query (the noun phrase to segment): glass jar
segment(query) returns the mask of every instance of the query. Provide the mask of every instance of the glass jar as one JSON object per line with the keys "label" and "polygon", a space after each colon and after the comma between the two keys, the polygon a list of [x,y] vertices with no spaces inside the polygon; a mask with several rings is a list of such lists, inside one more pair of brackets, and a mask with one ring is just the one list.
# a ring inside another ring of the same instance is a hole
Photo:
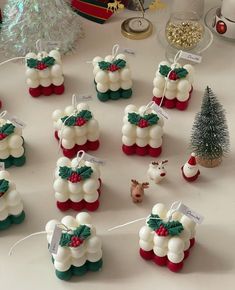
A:
{"label": "glass jar", "polygon": [[173,0],[172,8],[172,12],[181,11],[192,11],[196,13],[200,18],[203,16],[204,12],[204,0]]}
{"label": "glass jar", "polygon": [[182,11],[180,12],[176,12],[171,14],[170,18],[166,25],[165,31],[165,35],[167,40],[171,47],[175,48],[179,50],[191,50],[197,46],[200,43],[204,36],[204,25],[200,21],[199,16],[194,12],[186,12]]}

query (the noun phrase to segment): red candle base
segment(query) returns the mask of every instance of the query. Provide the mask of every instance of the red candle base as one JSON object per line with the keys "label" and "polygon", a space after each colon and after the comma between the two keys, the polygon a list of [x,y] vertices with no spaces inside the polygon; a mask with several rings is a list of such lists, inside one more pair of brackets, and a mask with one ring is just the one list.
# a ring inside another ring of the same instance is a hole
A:
{"label": "red candle base", "polygon": [[153,101],[158,105],[160,105],[161,101],[162,103],[161,106],[167,108],[167,109],[171,109],[175,108],[182,111],[187,109],[191,95],[193,91],[193,87],[191,87],[191,89],[189,93],[189,96],[187,100],[183,102],[180,101],[175,98],[171,100],[170,100],[165,97],[164,98],[162,102],[162,98],[163,97],[158,97],[154,96],[152,99],[152,101]]}
{"label": "red candle base", "polygon": [[[58,200],[56,204],[58,209],[62,211],[66,211],[72,209],[79,212],[85,209],[89,211],[94,211],[98,209],[100,203],[98,198],[95,202],[90,203],[85,201],[84,199],[79,202],[74,202],[69,199],[65,202],[59,202]],[[101,191],[101,186],[102,182],[99,178],[100,186],[98,190],[99,195],[100,197]]]}
{"label": "red candle base", "polygon": [[122,147],[122,151],[127,155],[133,155],[135,154],[140,156],[144,156],[149,155],[153,157],[157,157],[161,154],[162,150],[162,147],[154,148],[148,145],[144,147],[139,147],[139,146],[135,144],[131,146],[128,146],[123,144]]}
{"label": "red candle base", "polygon": [[161,257],[158,256],[154,254],[153,250],[149,251],[146,251],[140,248],[139,253],[142,258],[146,260],[152,260],[156,265],[161,266],[167,266],[170,271],[175,272],[179,272],[183,267],[185,258],[186,260],[190,254],[190,250],[193,246],[195,244],[195,240],[194,238],[190,240],[190,248],[184,252],[184,260],[180,262],[181,263],[172,263],[172,262],[168,260],[167,256]]}
{"label": "red candle base", "polygon": [[55,94],[59,95],[63,94],[65,89],[64,84],[60,85],[61,86],[56,86],[52,84],[50,86],[46,87],[40,86],[36,88],[29,88],[29,94],[33,97],[38,97],[42,95],[47,96],[51,96],[49,95]]}
{"label": "red candle base", "polygon": [[[88,140],[85,144],[81,145],[77,145],[77,143],[73,148],[69,149],[65,149],[61,144],[61,148],[65,157],[71,158],[75,157],[80,150],[82,150],[86,152],[89,151],[95,151],[99,148],[100,144],[99,140],[94,141],[90,141]],[[54,135],[57,140],[59,141],[58,133],[59,132],[55,131]]]}

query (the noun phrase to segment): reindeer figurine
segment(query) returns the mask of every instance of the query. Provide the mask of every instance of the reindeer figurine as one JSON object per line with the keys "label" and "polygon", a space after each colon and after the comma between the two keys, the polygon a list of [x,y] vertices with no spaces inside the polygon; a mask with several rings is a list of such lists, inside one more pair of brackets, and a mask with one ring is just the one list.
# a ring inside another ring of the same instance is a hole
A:
{"label": "reindeer figurine", "polygon": [[151,162],[148,169],[147,174],[150,180],[152,180],[157,184],[164,179],[166,175],[166,171],[164,165],[165,164],[169,161],[168,160],[164,160],[160,162]]}
{"label": "reindeer figurine", "polygon": [[136,180],[133,180],[132,178],[131,182],[132,182],[130,190],[131,194],[132,200],[134,203],[141,203],[143,200],[144,193],[144,189],[145,189],[149,187],[149,183],[148,182],[140,183]]}
{"label": "reindeer figurine", "polygon": [[109,2],[107,8],[107,10],[111,11],[112,13],[119,12],[119,10],[120,10],[124,9],[124,5],[120,2],[122,1],[114,0],[114,2],[112,3]]}

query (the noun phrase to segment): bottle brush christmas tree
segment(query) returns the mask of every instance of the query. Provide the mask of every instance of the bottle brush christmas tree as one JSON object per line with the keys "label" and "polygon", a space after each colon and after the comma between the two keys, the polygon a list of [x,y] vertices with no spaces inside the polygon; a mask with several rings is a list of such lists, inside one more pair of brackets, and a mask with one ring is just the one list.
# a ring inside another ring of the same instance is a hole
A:
{"label": "bottle brush christmas tree", "polygon": [[77,39],[82,33],[81,25],[79,19],[79,17],[64,0],[50,0],[52,1],[44,0],[8,0],[4,10],[4,15],[0,37],[0,50],[5,52],[8,57],[25,56],[29,51],[35,51],[35,45],[37,40],[39,39],[47,41],[60,41],[60,52],[65,53],[75,48],[75,43]]}
{"label": "bottle brush christmas tree", "polygon": [[201,112],[197,113],[194,122],[192,130],[191,139],[191,146],[193,150],[196,154],[199,164],[206,167],[214,167],[220,164],[224,155],[229,152],[229,135],[228,128],[226,123],[225,112],[222,106],[219,102],[211,89],[208,86],[205,91],[204,97],[202,103]]}

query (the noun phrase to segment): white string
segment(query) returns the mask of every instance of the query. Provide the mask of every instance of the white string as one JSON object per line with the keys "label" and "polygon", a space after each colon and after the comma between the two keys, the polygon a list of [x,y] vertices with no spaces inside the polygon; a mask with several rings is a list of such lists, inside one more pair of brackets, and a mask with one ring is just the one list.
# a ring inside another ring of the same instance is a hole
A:
{"label": "white string", "polygon": [[16,57],[9,59],[0,63],[0,66],[12,61],[21,59],[25,59],[25,57]]}
{"label": "white string", "polygon": [[181,201],[176,201],[174,202],[173,202],[169,210],[169,216],[165,218],[157,218],[151,217],[151,215],[146,216],[148,217],[141,218],[131,221],[128,222],[111,228],[106,231],[110,231],[127,226],[134,223],[144,220],[146,220],[146,222],[151,219],[152,220],[160,220],[168,222],[172,219],[172,215],[179,209],[182,203]]}
{"label": "white string", "polygon": [[175,69],[177,62],[180,58],[180,53],[181,55],[182,50],[179,50],[176,54],[174,58],[172,68],[169,72],[165,80],[165,86],[164,84],[163,94],[162,94],[163,96],[159,105],[160,108],[162,104],[165,97],[165,93],[166,93],[167,86],[169,79],[170,73]]}
{"label": "white string", "polygon": [[7,113],[7,111],[5,110],[0,113],[0,118],[3,118]]}
{"label": "white string", "polygon": [[120,46],[117,44],[115,44],[112,49],[112,57],[113,59],[111,60],[115,60],[116,57],[118,53]]}
{"label": "white string", "polygon": [[77,153],[76,157],[77,161],[76,168],[78,168],[85,155],[85,151],[83,150],[79,150]]}
{"label": "white string", "polygon": [[77,103],[77,97],[74,93],[72,96],[72,105],[76,111],[77,108],[78,101]]}
{"label": "white string", "polygon": [[13,249],[19,244],[25,240],[34,236],[43,234],[47,234],[47,233],[46,231],[42,231],[40,232],[36,232],[29,235],[19,240],[15,243],[13,245],[10,249],[8,255],[11,256],[13,252]]}
{"label": "white string", "polygon": [[36,41],[36,48],[38,52],[42,51],[42,41],[43,40],[39,39]]}
{"label": "white string", "polygon": [[151,108],[154,103],[154,101],[152,101],[147,104],[143,113],[143,115],[145,115],[147,111]]}

